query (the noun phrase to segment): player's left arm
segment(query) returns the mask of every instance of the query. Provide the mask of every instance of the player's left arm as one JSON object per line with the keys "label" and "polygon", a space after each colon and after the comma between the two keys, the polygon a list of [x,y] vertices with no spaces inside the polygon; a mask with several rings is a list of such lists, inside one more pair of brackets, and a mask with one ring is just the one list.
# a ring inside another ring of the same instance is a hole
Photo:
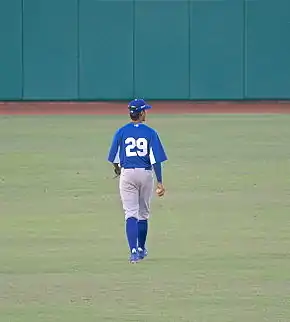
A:
{"label": "player's left arm", "polygon": [[118,130],[115,134],[112,141],[108,156],[108,160],[113,166],[115,175],[118,176],[120,175],[121,171],[119,164],[120,164],[120,131]]}

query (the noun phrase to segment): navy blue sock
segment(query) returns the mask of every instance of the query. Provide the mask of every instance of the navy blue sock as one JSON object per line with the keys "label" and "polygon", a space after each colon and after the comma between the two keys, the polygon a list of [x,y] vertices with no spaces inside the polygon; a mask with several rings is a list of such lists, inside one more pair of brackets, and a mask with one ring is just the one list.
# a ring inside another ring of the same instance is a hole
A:
{"label": "navy blue sock", "polygon": [[148,221],[146,220],[139,220],[138,223],[138,247],[142,248],[143,250],[145,249],[145,245],[147,236],[148,226]]}
{"label": "navy blue sock", "polygon": [[126,230],[127,238],[130,250],[132,252],[133,249],[137,250],[138,232],[137,219],[133,217],[131,217],[126,220]]}

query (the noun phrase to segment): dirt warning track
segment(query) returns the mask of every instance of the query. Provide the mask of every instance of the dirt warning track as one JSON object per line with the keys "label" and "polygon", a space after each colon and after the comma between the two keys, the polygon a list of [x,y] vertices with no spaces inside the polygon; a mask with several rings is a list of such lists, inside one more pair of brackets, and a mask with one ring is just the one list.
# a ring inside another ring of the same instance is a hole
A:
{"label": "dirt warning track", "polygon": [[[207,114],[215,113],[239,114],[246,113],[255,114],[259,113],[264,114],[290,114],[290,102],[204,102],[170,101],[147,101],[154,106],[150,113],[159,114]],[[0,102],[0,114],[3,115],[121,115],[127,113],[127,102]]]}

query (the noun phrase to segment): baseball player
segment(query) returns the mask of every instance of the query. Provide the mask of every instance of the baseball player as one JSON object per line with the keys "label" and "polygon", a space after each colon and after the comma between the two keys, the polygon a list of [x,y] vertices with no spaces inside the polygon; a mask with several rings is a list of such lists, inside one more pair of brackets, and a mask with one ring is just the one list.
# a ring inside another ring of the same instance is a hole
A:
{"label": "baseball player", "polygon": [[135,99],[129,103],[128,108],[131,122],[118,129],[114,135],[108,156],[108,161],[113,164],[115,175],[120,176],[119,183],[119,187],[120,195],[125,215],[125,228],[130,251],[130,255],[129,262],[135,263],[143,259],[147,256],[146,242],[148,227],[148,221],[150,213],[150,203],[154,188],[154,180],[153,169],[157,180],[156,192],[159,197],[164,196],[165,190],[162,180],[162,162],[166,161],[167,157],[157,132],[153,129],[145,124],[146,116],[146,111],[152,107],[142,99]]}

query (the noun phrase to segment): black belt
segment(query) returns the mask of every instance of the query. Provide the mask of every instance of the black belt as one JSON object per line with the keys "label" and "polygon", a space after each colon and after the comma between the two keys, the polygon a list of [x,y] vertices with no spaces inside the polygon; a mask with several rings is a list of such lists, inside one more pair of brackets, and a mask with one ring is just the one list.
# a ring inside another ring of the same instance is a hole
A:
{"label": "black belt", "polygon": [[122,167],[125,169],[139,169],[152,170],[152,167],[150,166],[148,167],[143,168],[129,167]]}

